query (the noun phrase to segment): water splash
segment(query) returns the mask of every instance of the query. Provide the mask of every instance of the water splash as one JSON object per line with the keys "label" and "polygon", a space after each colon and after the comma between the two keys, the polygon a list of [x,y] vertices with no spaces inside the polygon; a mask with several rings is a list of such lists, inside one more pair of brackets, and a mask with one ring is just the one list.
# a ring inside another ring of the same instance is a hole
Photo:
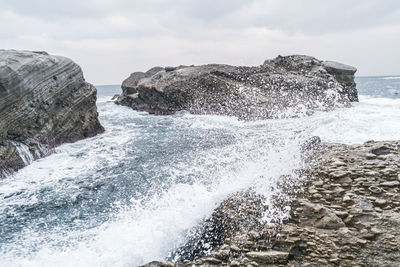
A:
{"label": "water splash", "polygon": [[[13,142],[20,157],[23,161],[25,166],[29,165],[30,164],[34,161],[35,157],[35,154],[32,153],[27,145],[24,144],[19,142]],[[37,153],[39,153],[38,151]]]}
{"label": "water splash", "polygon": [[[251,187],[268,198],[275,193],[274,188],[282,175],[291,175],[296,178],[295,170],[303,166],[300,155],[300,144],[310,136],[319,135],[324,141],[336,141],[349,143],[362,142],[368,139],[399,139],[400,125],[398,100],[364,98],[352,108],[318,113],[306,118],[253,121],[240,121],[235,118],[219,116],[196,116],[184,113],[166,117],[149,116],[108,102],[111,97],[99,97],[99,112],[102,123],[107,130],[103,135],[58,147],[55,154],[36,161],[0,183],[0,266],[136,266],[152,260],[162,260],[188,240],[187,232],[210,214],[215,207],[230,194]],[[265,220],[281,220],[286,212],[270,213]],[[383,129],[379,131],[368,125],[377,125]]]}

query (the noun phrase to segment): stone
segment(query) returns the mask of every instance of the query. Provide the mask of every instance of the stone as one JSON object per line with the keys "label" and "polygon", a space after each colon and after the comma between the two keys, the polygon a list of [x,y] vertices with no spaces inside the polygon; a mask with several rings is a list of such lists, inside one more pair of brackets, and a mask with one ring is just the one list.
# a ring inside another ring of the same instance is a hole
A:
{"label": "stone", "polygon": [[350,172],[348,171],[333,171],[335,172],[331,172],[330,174],[332,177],[337,179],[340,178],[344,177],[350,174]]}
{"label": "stone", "polygon": [[319,220],[317,221],[315,225],[317,228],[330,229],[338,229],[345,226],[345,223],[335,214],[331,212],[329,212]]}
{"label": "stone", "polygon": [[222,261],[216,258],[208,257],[204,259],[203,258],[203,262],[216,265],[216,264],[220,264],[221,262]]}
{"label": "stone", "polygon": [[230,246],[230,250],[234,252],[236,252],[236,253],[241,251],[240,248],[235,245],[231,245],[233,246]]}
{"label": "stone", "polygon": [[400,184],[400,182],[398,181],[389,181],[391,182],[386,182],[380,183],[381,186],[394,187],[399,186]]}
{"label": "stone", "polygon": [[349,184],[353,181],[352,180],[350,177],[346,176],[342,178],[339,180],[340,183],[344,185],[345,184]]}
{"label": "stone", "polygon": [[272,251],[254,251],[246,253],[246,256],[251,259],[255,260],[257,262],[266,264],[279,263],[284,263],[287,261],[289,254],[288,252],[275,251],[271,250]]}
{"label": "stone", "polygon": [[219,251],[215,253],[214,252],[214,257],[222,260],[225,260],[229,258],[229,250],[221,250]]}
{"label": "stone", "polygon": [[366,155],[366,159],[370,160],[375,159],[378,157],[376,155],[371,153],[367,153]]}
{"label": "stone", "polygon": [[335,211],[335,214],[340,218],[343,220],[349,215],[347,211]]}
{"label": "stone", "polygon": [[387,148],[389,147],[382,145],[384,146],[379,146],[371,150],[371,154],[372,153],[376,155],[386,155],[390,153],[390,148]]}
{"label": "stone", "polygon": [[240,266],[240,262],[236,261],[231,261],[229,266],[235,267]]}
{"label": "stone", "polygon": [[[313,182],[314,185],[317,186],[321,186],[325,183],[324,182],[320,180],[318,181]],[[315,193],[314,191],[313,193]]]}
{"label": "stone", "polygon": [[279,56],[274,59],[265,61],[263,65],[256,67],[240,67],[218,64],[213,64],[197,66],[183,66],[163,68],[154,68],[146,72],[134,72],[122,84],[122,93],[114,103],[130,107],[135,110],[146,111],[152,114],[164,115],[173,114],[184,109],[194,114],[210,114],[236,116],[242,119],[259,119],[303,116],[312,114],[316,111],[324,111],[339,107],[349,107],[351,101],[358,101],[353,72],[355,68],[336,63],[324,62],[309,56],[294,55],[285,57]]}
{"label": "stone", "polygon": [[37,52],[0,49],[0,178],[6,173],[10,173],[19,169],[30,163],[31,161],[47,155],[54,151],[54,147],[67,142],[72,142],[95,135],[104,131],[98,119],[96,103],[96,88],[85,81],[81,68],[70,59],[63,57],[50,55],[45,52]]}
{"label": "stone", "polygon": [[171,266],[167,263],[162,262],[158,261],[154,261],[150,262],[144,265],[140,266],[141,267],[169,267]]}
{"label": "stone", "polygon": [[389,202],[387,200],[383,199],[379,199],[381,198],[375,200],[375,204],[379,206],[383,206],[387,204]]}

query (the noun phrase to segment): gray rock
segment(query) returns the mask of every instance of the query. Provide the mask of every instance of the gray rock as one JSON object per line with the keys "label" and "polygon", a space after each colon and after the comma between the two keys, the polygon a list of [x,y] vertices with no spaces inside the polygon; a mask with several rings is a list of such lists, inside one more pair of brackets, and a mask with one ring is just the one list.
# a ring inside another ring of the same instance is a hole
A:
{"label": "gray rock", "polygon": [[345,226],[344,222],[334,213],[332,212],[327,212],[322,218],[315,223],[315,225],[317,228],[328,229],[338,229]]}
{"label": "gray rock", "polygon": [[356,85],[354,81],[354,74],[356,73],[357,69],[351,66],[336,62],[332,61],[324,61],[323,64],[324,68],[340,82],[344,87],[345,91],[347,91],[348,96],[350,101],[358,101],[358,93],[356,89]]}
{"label": "gray rock", "polygon": [[351,66],[336,62],[332,61],[325,61],[324,60],[323,65],[328,72],[338,74],[344,74],[353,75],[356,73],[357,69]]}
{"label": "gray rock", "polygon": [[379,146],[371,150],[372,153],[376,155],[385,155],[390,154],[390,149],[388,147],[384,146]]}
{"label": "gray rock", "polygon": [[7,50],[0,50],[0,178],[6,174],[21,168],[34,159],[44,156],[52,151],[55,146],[67,142],[72,142],[95,135],[105,130],[99,123],[96,105],[96,88],[85,81],[80,67],[70,59],[57,56],[52,56],[44,52],[38,52]]}
{"label": "gray rock", "polygon": [[150,262],[144,265],[140,266],[141,267],[171,267],[175,265],[170,262],[163,262],[157,261],[154,261]]}
{"label": "gray rock", "polygon": [[246,256],[253,260],[257,261],[257,262],[266,264],[279,263],[284,263],[286,262],[289,255],[289,252],[284,252],[271,250],[269,251],[254,251],[246,253]]}
{"label": "gray rock", "polygon": [[157,67],[145,72],[136,72],[132,74],[122,84],[123,93],[114,103],[131,107],[136,110],[147,111],[153,114],[171,114],[181,110],[186,110],[195,114],[207,114],[230,115],[246,119],[306,116],[317,110],[330,110],[336,107],[350,106],[350,101],[357,101],[357,93],[354,80],[355,68],[338,63],[324,62],[312,57],[295,55],[283,57],[279,56],[272,60],[265,61],[263,65],[256,67],[238,67],[227,65],[213,64],[198,66],[185,66],[161,68]]}

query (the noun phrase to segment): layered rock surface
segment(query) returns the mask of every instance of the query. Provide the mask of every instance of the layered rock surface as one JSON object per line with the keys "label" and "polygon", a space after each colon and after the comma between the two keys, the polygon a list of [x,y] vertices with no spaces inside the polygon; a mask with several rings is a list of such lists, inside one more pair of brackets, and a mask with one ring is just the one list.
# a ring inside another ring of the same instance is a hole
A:
{"label": "layered rock surface", "polygon": [[[197,254],[193,254],[185,260],[177,262],[175,266],[384,266],[398,266],[400,262],[400,141],[384,142],[370,141],[360,145],[322,144],[314,153],[314,159],[309,170],[304,173],[305,179],[298,194],[290,190],[285,191],[290,197],[290,203],[283,203],[278,199],[276,205],[291,205],[291,211],[286,221],[278,226],[271,227],[261,221],[261,212],[265,207],[253,204],[263,200],[261,196],[244,192],[232,196],[223,202],[208,221],[208,225],[215,225],[213,221],[218,221],[218,228],[206,227],[203,236],[219,236],[219,240],[213,240],[215,245],[211,251],[206,250],[206,255],[199,253],[198,247],[194,250]],[[151,266],[172,266],[170,262],[162,263],[153,262]]]}
{"label": "layered rock surface", "polygon": [[312,57],[295,55],[283,57],[279,56],[272,60],[265,61],[263,65],[256,67],[242,67],[214,64],[198,66],[160,67],[153,68],[146,72],[134,72],[122,84],[123,93],[117,99],[115,103],[131,107],[136,110],[157,114],[171,114],[181,110],[185,110],[195,114],[208,114],[231,115],[246,119],[288,117],[309,114],[317,110],[329,110],[336,107],[349,106],[351,101],[358,101],[354,78],[356,69],[350,66],[330,61],[322,61]]}
{"label": "layered rock surface", "polygon": [[50,153],[53,147],[66,142],[72,142],[95,135],[105,130],[99,123],[96,105],[96,88],[85,81],[81,68],[70,59],[62,57],[49,55],[45,52],[38,52],[7,50],[0,50],[0,177],[23,167],[32,160]]}

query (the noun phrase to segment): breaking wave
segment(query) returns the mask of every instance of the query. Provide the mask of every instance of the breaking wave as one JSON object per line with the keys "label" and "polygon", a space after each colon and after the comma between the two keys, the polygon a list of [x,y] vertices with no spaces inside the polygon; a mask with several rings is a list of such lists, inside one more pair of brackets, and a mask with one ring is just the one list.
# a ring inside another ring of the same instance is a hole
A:
{"label": "breaking wave", "polygon": [[[104,134],[71,144],[66,144],[56,148],[56,153],[33,163],[0,182],[0,266],[136,266],[152,260],[163,260],[188,240],[188,230],[200,223],[227,196],[240,190],[252,187],[269,200],[281,175],[291,175],[297,180],[296,170],[303,167],[300,150],[301,143],[315,135],[328,142],[357,143],[372,140],[400,139],[400,99],[361,95],[359,103],[355,103],[352,108],[338,109],[331,112],[321,112],[305,118],[252,121],[241,121],[233,117],[215,116],[202,116],[180,113],[173,116],[153,116],[113,104],[110,99],[116,87],[100,88],[98,107],[101,121],[107,130]],[[277,221],[286,215],[281,213],[269,213]],[[32,160],[27,154],[26,161]],[[22,146],[20,153],[25,153]]]}

